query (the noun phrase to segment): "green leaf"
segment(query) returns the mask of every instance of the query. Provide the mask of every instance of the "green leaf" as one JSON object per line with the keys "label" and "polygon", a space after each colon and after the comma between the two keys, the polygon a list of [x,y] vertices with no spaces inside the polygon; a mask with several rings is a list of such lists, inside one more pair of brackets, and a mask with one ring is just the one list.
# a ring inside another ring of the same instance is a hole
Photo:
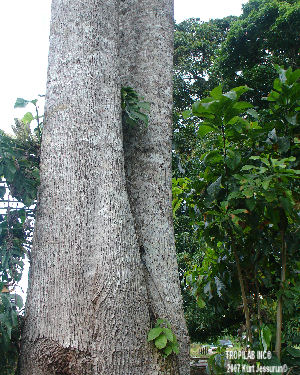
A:
{"label": "green leaf", "polygon": [[218,194],[221,189],[221,185],[222,177],[221,175],[215,182],[208,186],[207,191],[208,195],[214,197]]}
{"label": "green leaf", "polygon": [[279,78],[277,78],[274,80],[273,87],[276,91],[281,91],[282,89],[282,84]]}
{"label": "green leaf", "polygon": [[157,327],[153,328],[149,331],[148,336],[148,341],[151,341],[157,338],[163,331],[164,330],[160,327]]}
{"label": "green leaf", "polygon": [[190,110],[186,110],[182,112],[182,115],[184,119],[187,119],[192,116],[192,111]]}
{"label": "green leaf", "polygon": [[[279,360],[276,355],[272,355],[272,358],[270,359],[266,359],[262,360],[263,364],[266,366],[281,366],[281,364]],[[273,372],[270,374],[274,375],[278,375],[278,372]]]}
{"label": "green leaf", "polygon": [[206,125],[201,125],[199,126],[198,135],[201,137],[203,137],[209,133],[214,132],[215,132],[215,129],[213,127]]}
{"label": "green leaf", "polygon": [[256,169],[257,168],[253,165],[246,165],[242,167],[241,170],[242,171],[247,171],[252,169]]}
{"label": "green leaf", "polygon": [[148,102],[138,102],[138,106],[143,109],[147,112],[149,112],[151,107],[151,104]]}
{"label": "green leaf", "polygon": [[237,168],[241,161],[241,154],[237,152],[233,153],[227,158],[226,163],[229,168],[233,170]]}
{"label": "green leaf", "polygon": [[16,305],[20,310],[23,306],[23,300],[21,296],[16,294],[14,296],[16,304]]}
{"label": "green leaf", "polygon": [[285,153],[289,150],[290,146],[290,141],[289,137],[278,137],[278,141],[279,151],[283,153]]}
{"label": "green leaf", "polygon": [[300,358],[300,350],[292,347],[287,347],[286,349],[290,355],[291,354],[293,357]]}
{"label": "green leaf", "polygon": [[170,328],[170,323],[165,319],[157,319],[156,323],[156,327],[158,327],[160,325],[168,325],[166,326]]}
{"label": "green leaf", "polygon": [[216,87],[211,91],[210,92],[211,97],[215,99],[220,99],[222,96],[222,85],[220,85]]}
{"label": "green leaf", "polygon": [[31,101],[26,100],[22,98],[17,98],[16,102],[15,103],[14,108],[23,108]]}
{"label": "green leaf", "polygon": [[255,208],[256,203],[255,199],[251,198],[245,200],[247,201],[245,202],[248,209],[251,211]]}
{"label": "green leaf", "polygon": [[159,349],[163,349],[167,344],[167,338],[165,334],[162,334],[156,338],[155,342],[155,346]]}
{"label": "green leaf", "polygon": [[211,164],[216,164],[222,161],[223,160],[223,156],[216,150],[213,150],[206,155],[204,159],[204,162],[206,165]]}
{"label": "green leaf", "polygon": [[235,92],[236,92],[238,98],[243,94],[247,92],[253,90],[250,87],[246,86],[238,86],[240,87],[236,87],[231,90]]}
{"label": "green leaf", "polygon": [[253,107],[253,105],[247,102],[241,101],[242,102],[238,102],[233,105],[233,108],[240,110],[243,110],[248,109]]}
{"label": "green leaf", "polygon": [[259,117],[259,116],[258,112],[254,109],[250,109],[246,112],[249,114],[254,118],[257,120]]}
{"label": "green leaf", "polygon": [[173,352],[177,355],[179,354],[179,347],[176,343],[176,345],[173,345],[172,350],[173,348]]}
{"label": "green leaf", "polygon": [[31,121],[35,120],[34,119],[34,118],[31,112],[27,112],[22,119],[22,121],[25,125],[31,123]]}
{"label": "green leaf", "polygon": [[264,351],[267,351],[270,345],[272,337],[272,333],[269,327],[265,325],[265,326],[262,327],[261,332],[262,343],[264,348]]}
{"label": "green leaf", "polygon": [[200,308],[204,308],[206,305],[205,301],[203,299],[199,298],[197,298],[197,304]]}
{"label": "green leaf", "polygon": [[168,345],[167,345],[164,350],[164,353],[166,357],[170,355],[173,351],[172,346]]}
{"label": "green leaf", "polygon": [[238,97],[236,92],[234,91],[230,91],[226,93],[223,95],[223,96],[233,101],[237,99]]}
{"label": "green leaf", "polygon": [[171,329],[163,327],[163,331],[166,336],[168,341],[173,342],[174,336],[174,335]]}
{"label": "green leaf", "polygon": [[268,190],[271,180],[271,177],[264,179],[261,184],[264,190]]}

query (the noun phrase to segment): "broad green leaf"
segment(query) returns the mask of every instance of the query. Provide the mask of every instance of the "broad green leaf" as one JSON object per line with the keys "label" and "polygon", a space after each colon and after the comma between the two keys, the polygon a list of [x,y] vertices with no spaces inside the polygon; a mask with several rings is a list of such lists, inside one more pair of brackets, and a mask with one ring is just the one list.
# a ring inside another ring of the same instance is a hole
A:
{"label": "broad green leaf", "polygon": [[165,356],[169,356],[173,351],[172,346],[168,345],[167,345],[164,350],[164,352]]}
{"label": "broad green leaf", "polygon": [[206,165],[211,164],[215,164],[219,163],[223,160],[223,156],[218,152],[220,151],[215,150],[210,152],[205,156],[204,161],[204,162]]}
{"label": "broad green leaf", "polygon": [[268,190],[271,180],[271,177],[264,179],[261,184],[264,190]]}
{"label": "broad green leaf", "polygon": [[223,95],[223,96],[233,101],[237,99],[238,97],[236,92],[234,91],[230,91],[226,93]]}
{"label": "broad green leaf", "polygon": [[31,112],[27,112],[22,119],[22,121],[25,125],[31,123],[31,121],[35,120],[34,119],[34,117]]}
{"label": "broad green leaf", "polygon": [[209,133],[217,131],[212,127],[207,125],[200,125],[199,127],[198,134],[200,137],[204,137],[205,136]]}
{"label": "broad green leaf", "polygon": [[208,186],[207,191],[208,195],[214,197],[218,194],[221,189],[221,185],[222,177],[221,175],[217,180],[210,185]]}
{"label": "broad green leaf", "polygon": [[253,107],[253,105],[247,102],[241,101],[242,102],[238,102],[233,105],[233,108],[240,110],[243,110],[248,109]]}
{"label": "broad green leaf", "polygon": [[171,328],[171,326],[168,320],[164,319],[160,319],[162,318],[158,319],[157,319],[156,323],[156,327],[160,325],[165,325],[169,328]]}
{"label": "broad green leaf", "polygon": [[226,165],[227,164],[229,168],[233,170],[237,168],[241,161],[241,154],[237,152],[236,152],[229,156],[228,157],[226,161]]}
{"label": "broad green leaf", "polygon": [[243,94],[247,92],[253,90],[250,87],[246,86],[238,86],[240,87],[236,87],[231,90],[235,92],[236,92],[238,98]]}
{"label": "broad green leaf", "polygon": [[186,110],[182,112],[182,115],[184,119],[187,119],[192,116],[192,111],[190,110]]}
{"label": "broad green leaf", "polygon": [[276,91],[281,91],[282,89],[282,84],[279,78],[277,78],[274,80],[273,87]]}
{"label": "broad green leaf", "polygon": [[253,165],[246,165],[242,167],[241,170],[242,171],[247,171],[252,169],[256,169],[257,168]]}
{"label": "broad green leaf", "polygon": [[272,333],[269,327],[265,325],[264,325],[261,330],[261,334],[262,342],[264,349],[264,351],[267,351],[270,346],[271,341],[272,337]]}
{"label": "broad green leaf", "polygon": [[175,218],[176,213],[180,206],[183,200],[183,198],[180,198],[180,200],[179,198],[173,208],[173,215]]}
{"label": "broad green leaf", "polygon": [[172,330],[168,328],[163,327],[163,331],[166,336],[168,340],[169,341],[173,342],[174,336]]}
{"label": "broad green leaf", "polygon": [[150,111],[151,106],[149,102],[138,102],[138,106],[148,112]]}
{"label": "broad green leaf", "polygon": [[255,109],[251,108],[252,109],[247,110],[248,115],[249,114],[257,120],[259,118],[259,114],[258,113]]}
{"label": "broad green leaf", "polygon": [[163,349],[167,344],[167,338],[165,334],[162,334],[156,338],[155,341],[155,346],[159,349]]}
{"label": "broad green leaf", "polygon": [[300,350],[293,347],[288,347],[286,348],[290,355],[291,354],[293,357],[300,358]]}
{"label": "broad green leaf", "polygon": [[205,301],[203,299],[199,298],[197,298],[197,304],[200,308],[204,308],[206,305]]}
{"label": "broad green leaf", "polygon": [[31,101],[26,100],[22,98],[17,98],[16,102],[15,103],[14,108],[23,108]]}
{"label": "broad green leaf", "polygon": [[155,339],[163,332],[163,328],[159,327],[154,327],[156,328],[153,328],[149,331],[148,336],[148,341],[151,341]]}
{"label": "broad green leaf", "polygon": [[216,87],[211,91],[210,92],[211,97],[215,99],[220,99],[222,96],[222,85],[220,85]]}
{"label": "broad green leaf", "polygon": [[256,203],[255,199],[249,198],[251,199],[246,199],[246,202],[245,202],[248,209],[251,211],[255,208],[256,204]]}
{"label": "broad green leaf", "polygon": [[179,354],[179,347],[176,343],[176,345],[173,345],[172,348],[173,352],[177,355]]}

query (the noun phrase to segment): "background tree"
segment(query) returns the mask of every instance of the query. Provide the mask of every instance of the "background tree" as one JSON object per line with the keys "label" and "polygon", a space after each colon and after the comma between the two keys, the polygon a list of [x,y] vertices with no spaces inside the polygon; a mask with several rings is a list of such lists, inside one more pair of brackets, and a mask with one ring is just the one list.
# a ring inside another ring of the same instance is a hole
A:
{"label": "background tree", "polygon": [[255,94],[251,98],[252,102],[257,106],[260,102],[261,97],[265,96],[270,92],[273,82],[276,77],[276,71],[273,65],[278,64],[286,67],[290,66],[293,68],[299,67],[300,63],[299,55],[300,43],[299,31],[300,27],[300,6],[297,0],[286,1],[282,0],[251,0],[243,6],[243,13],[239,18],[232,26],[223,44],[218,53],[218,61],[215,67],[215,74],[223,83],[227,90],[232,87],[246,84],[255,90]]}
{"label": "background tree", "polygon": [[[277,73],[272,64],[277,63],[295,66],[299,65],[297,52],[299,48],[298,22],[299,18],[299,4],[294,1],[249,1],[243,7],[243,13],[240,17],[220,20],[215,20],[205,23],[194,19],[185,21],[176,26],[175,37],[175,101],[173,151],[173,176],[177,178],[189,178],[196,179],[203,164],[201,156],[207,152],[207,145],[198,134],[198,122],[194,117],[184,118],[179,113],[186,108],[197,98],[201,99],[218,84],[222,81],[224,89],[228,90],[237,85],[246,85],[255,89],[246,93],[244,97],[260,108],[267,106],[267,101],[261,101],[261,96],[267,96],[272,87]],[[200,309],[192,300],[187,289],[183,288],[184,300],[190,333],[194,339],[206,338],[211,337],[211,331],[218,335],[218,322],[222,322],[223,315],[231,317],[225,325],[235,327],[242,314],[235,315],[237,305],[222,303],[226,308],[222,313],[220,303],[214,304],[212,298],[209,311],[217,310],[211,315],[204,309]],[[199,264],[199,260],[206,256],[206,248],[203,239],[197,236],[197,226],[190,225],[190,218],[197,215],[197,211],[186,211],[184,198],[176,212],[175,223],[176,243],[181,275],[190,267],[192,263]],[[206,55],[207,59],[203,62],[201,58],[204,47],[206,51],[210,51]],[[262,238],[261,249],[265,249],[267,239]],[[201,34],[200,30],[206,30],[207,37],[203,34],[201,39],[196,36]],[[173,186],[173,195],[177,195],[178,184]],[[224,28],[216,32],[215,25],[224,25]],[[201,324],[202,319],[208,319],[206,325]],[[275,261],[272,257],[264,263]],[[210,320],[207,316],[213,316],[217,319]],[[215,48],[210,49],[205,42]],[[232,285],[236,285],[236,281],[232,280]],[[211,327],[208,322],[215,322]]]}
{"label": "background tree", "polygon": [[[194,104],[192,114],[198,118],[197,131],[199,142],[198,147],[188,161],[189,169],[195,172],[188,177],[174,180],[174,211],[184,212],[198,237],[202,239],[202,250],[194,260],[194,265],[186,275],[187,287],[196,298],[200,308],[227,302],[237,310],[240,300],[243,304],[246,336],[254,350],[275,350],[276,355],[264,364],[280,364],[282,337],[291,337],[284,343],[283,362],[291,366],[299,365],[299,351],[293,347],[298,341],[296,325],[293,339],[281,322],[290,322],[294,319],[299,296],[299,279],[296,271],[299,260],[297,245],[299,241],[299,169],[299,125],[300,71],[285,70],[277,66],[280,77],[274,81],[274,88],[268,96],[269,110],[254,111],[251,104],[240,100],[241,95],[250,90],[247,86],[241,86],[223,94],[221,85],[210,92],[210,96]],[[236,290],[237,280],[241,288]]]}

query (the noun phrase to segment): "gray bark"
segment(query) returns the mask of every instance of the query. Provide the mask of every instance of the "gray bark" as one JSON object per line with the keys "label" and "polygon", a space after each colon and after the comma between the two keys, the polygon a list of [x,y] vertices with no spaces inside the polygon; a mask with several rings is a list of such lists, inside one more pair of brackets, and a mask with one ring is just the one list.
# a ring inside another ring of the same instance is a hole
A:
{"label": "gray bark", "polygon": [[185,375],[189,373],[189,341],[183,312],[175,248],[171,204],[171,141],[172,137],[173,45],[173,0],[129,0],[120,2],[120,70],[122,85],[134,87],[151,105],[149,126],[137,128],[128,127],[124,128],[124,142],[125,164],[128,192],[137,232],[139,244],[145,252],[144,258],[148,276],[146,280],[150,291],[151,308],[156,316],[167,318],[172,324],[180,343],[179,365],[181,374]]}
{"label": "gray bark", "polygon": [[[135,196],[129,187],[133,210],[128,199],[125,176],[120,103],[118,4],[117,0],[53,0],[52,7],[48,76],[46,96],[45,120],[41,157],[41,183],[39,192],[34,244],[32,251],[29,285],[20,366],[21,375],[151,375],[179,373],[176,357],[164,360],[146,339],[152,320],[151,313],[170,319],[183,344],[181,332],[185,332],[179,291],[170,212],[170,156],[157,156],[155,151],[162,140],[157,139],[157,147],[153,152],[153,162],[158,157],[160,165],[166,162],[167,167],[161,166],[159,174],[154,176],[150,184],[153,189],[156,178],[161,198],[143,205],[140,210],[148,210],[150,216],[139,216]],[[140,254],[141,242],[147,250],[145,258],[151,273],[146,272]],[[158,292],[153,285],[153,276],[157,278],[164,303],[159,301]],[[150,235],[149,222],[155,220],[156,234]],[[143,219],[145,221],[145,236],[141,236]],[[170,147],[169,140],[159,147]],[[143,193],[144,185],[139,187]]]}

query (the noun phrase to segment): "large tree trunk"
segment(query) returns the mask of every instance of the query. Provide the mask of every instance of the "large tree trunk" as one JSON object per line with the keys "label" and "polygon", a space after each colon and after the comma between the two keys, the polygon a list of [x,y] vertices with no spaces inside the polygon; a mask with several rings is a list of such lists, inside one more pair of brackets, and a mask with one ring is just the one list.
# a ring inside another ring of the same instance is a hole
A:
{"label": "large tree trunk", "polygon": [[187,330],[183,313],[176,258],[171,207],[171,153],[172,131],[173,51],[173,0],[127,0],[120,3],[120,70],[122,85],[134,87],[151,105],[149,127],[128,127],[124,128],[124,142],[125,166],[128,192],[137,232],[139,244],[143,250],[146,271],[148,275],[146,279],[150,296],[151,309],[156,317],[167,318],[171,323],[179,340],[181,349],[179,360],[180,374],[189,374],[189,346]]}
{"label": "large tree trunk", "polygon": [[[41,161],[41,175],[34,243],[31,256],[30,278],[20,365],[20,375],[134,375],[179,374],[176,358],[163,360],[146,338],[151,325],[151,313],[170,318],[184,348],[181,332],[185,332],[177,275],[169,203],[170,156],[160,159],[159,163],[169,162],[166,167],[160,166],[161,172],[167,176],[158,180],[161,197],[150,209],[149,203],[137,209],[137,202],[132,192],[134,220],[127,193],[125,177],[122,132],[120,113],[118,6],[117,0],[53,0],[50,37],[49,65]],[[146,235],[141,236],[143,229],[138,212],[148,210],[150,219],[157,225],[156,234],[149,237],[149,219],[144,215]],[[140,252],[141,243],[147,250],[145,258],[149,275],[145,271]],[[160,285],[152,292],[154,276]],[[170,147],[169,140],[159,147]],[[157,157],[155,148],[152,159]]]}

